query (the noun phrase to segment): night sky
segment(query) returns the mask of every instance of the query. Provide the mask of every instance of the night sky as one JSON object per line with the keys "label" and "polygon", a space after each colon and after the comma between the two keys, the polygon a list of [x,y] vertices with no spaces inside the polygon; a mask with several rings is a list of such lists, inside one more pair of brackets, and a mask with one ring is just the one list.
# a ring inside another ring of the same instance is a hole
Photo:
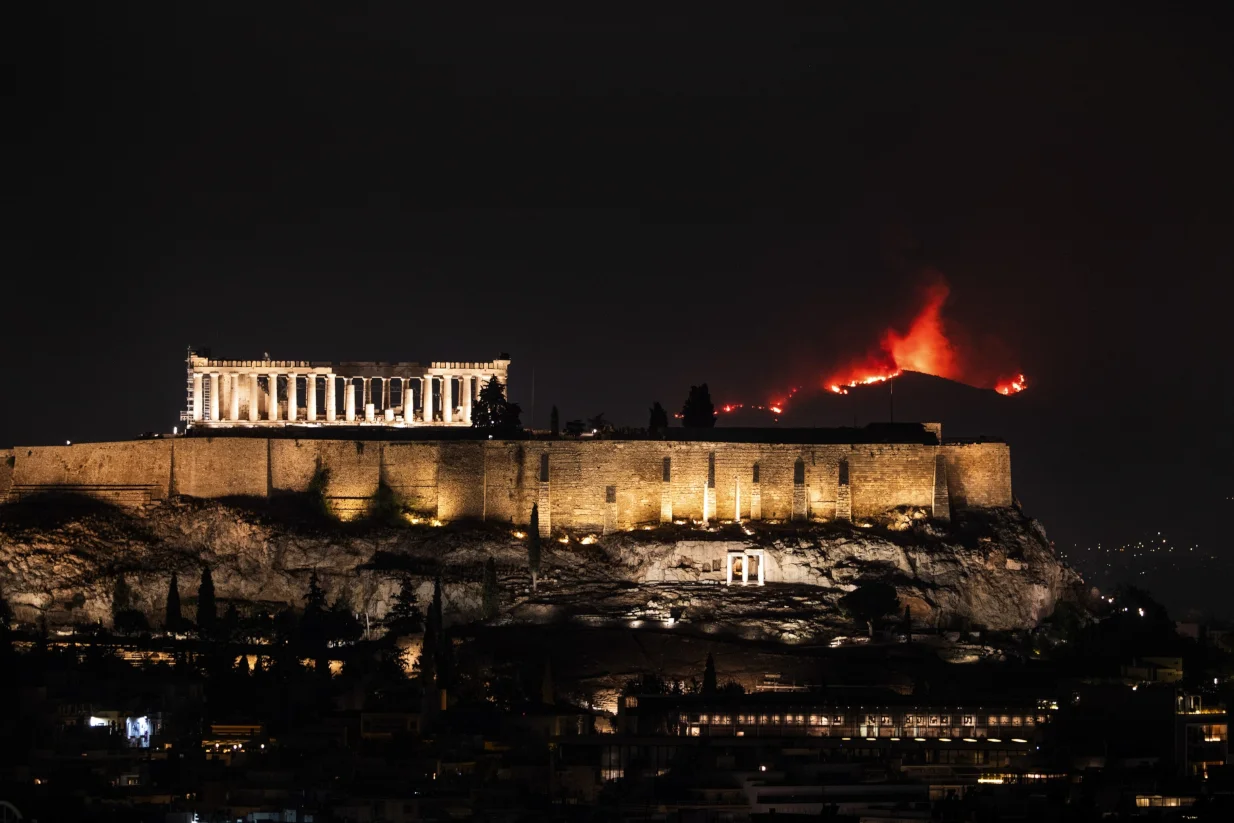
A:
{"label": "night sky", "polygon": [[[210,347],[216,357],[432,361],[513,357],[511,394],[540,427],[556,403],[564,420],[603,412],[616,423],[643,426],[652,400],[677,411],[689,385],[707,380],[717,401],[763,402],[795,385],[815,392],[830,368],[868,350],[884,329],[912,317],[926,270],[941,272],[952,288],[945,316],[967,347],[1028,373],[1033,388],[945,433],[1005,435],[1012,443],[1017,495],[1062,547],[1120,544],[1158,531],[1229,564],[1234,491],[1230,316],[1234,262],[1234,76],[1229,19],[1187,15],[952,17],[936,4],[858,9],[828,17],[735,13],[671,17],[494,16],[399,3],[365,16],[229,4],[39,5],[21,25],[6,25],[10,55],[8,216],[0,357],[0,445],[106,440],[171,429],[183,404],[185,346]],[[1140,578],[1175,607],[1229,608],[1228,579],[1197,562]]]}

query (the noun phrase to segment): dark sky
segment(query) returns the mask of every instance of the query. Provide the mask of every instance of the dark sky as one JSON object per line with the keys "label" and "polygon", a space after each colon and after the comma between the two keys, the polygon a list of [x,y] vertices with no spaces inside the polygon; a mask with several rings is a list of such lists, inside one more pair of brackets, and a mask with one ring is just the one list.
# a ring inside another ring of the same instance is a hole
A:
{"label": "dark sky", "polygon": [[[1234,267],[1234,80],[1229,19],[1140,13],[1055,17],[1036,9],[1011,16],[957,17],[936,4],[862,5],[821,18],[784,11],[669,17],[497,16],[396,3],[362,17],[291,4],[37,5],[23,25],[5,26],[13,63],[7,137],[10,174],[0,359],[0,444],[113,439],[172,427],[183,400],[185,346],[211,346],[216,356],[324,359],[484,359],[506,350],[514,359],[511,393],[526,409],[542,427],[554,402],[565,419],[603,411],[616,422],[643,425],[652,400],[676,410],[689,384],[708,380],[718,400],[762,400],[790,385],[815,385],[830,367],[867,349],[885,326],[912,314],[923,268],[943,271],[953,289],[947,317],[983,350],[999,351],[1030,375],[1039,432],[1014,448],[1018,494],[1062,542],[1117,541],[1158,529],[1226,551],[1233,484],[1230,313]],[[1171,584],[1180,603],[1189,578]]]}

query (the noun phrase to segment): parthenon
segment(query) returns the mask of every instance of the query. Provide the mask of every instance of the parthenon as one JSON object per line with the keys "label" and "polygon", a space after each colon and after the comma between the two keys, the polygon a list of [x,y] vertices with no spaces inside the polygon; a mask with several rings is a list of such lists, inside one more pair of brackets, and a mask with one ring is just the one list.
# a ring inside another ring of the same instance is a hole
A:
{"label": "parthenon", "polygon": [[189,427],[358,426],[471,426],[472,408],[483,385],[494,376],[505,385],[510,361],[505,354],[489,362],[432,362],[427,365],[414,362],[327,362],[284,360],[216,360],[190,351],[188,358],[187,410],[181,415]]}

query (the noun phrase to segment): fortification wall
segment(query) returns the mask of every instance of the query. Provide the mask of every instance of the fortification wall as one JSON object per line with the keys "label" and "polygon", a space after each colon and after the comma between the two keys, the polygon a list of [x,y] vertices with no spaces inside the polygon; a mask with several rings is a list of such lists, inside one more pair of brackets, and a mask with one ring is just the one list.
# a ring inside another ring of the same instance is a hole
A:
{"label": "fortification wall", "polygon": [[174,472],[173,490],[175,494],[204,498],[235,496],[267,497],[270,489],[269,453],[271,449],[270,441],[262,439],[234,438],[184,438],[170,442],[175,447],[168,450],[168,473]]}
{"label": "fortification wall", "polygon": [[164,499],[170,491],[172,440],[147,440],[58,446],[21,447],[12,449],[15,457],[11,482],[14,490],[26,489],[35,490],[47,487],[148,487],[150,499]]}
{"label": "fortification wall", "polygon": [[1011,475],[1010,449],[1006,443],[945,444],[941,450],[947,465],[948,481],[952,506],[958,509],[969,508],[990,508],[1011,506],[1013,501]]}
{"label": "fortification wall", "polygon": [[[447,520],[478,517],[524,524],[540,494],[539,472],[543,454],[549,457],[548,509],[553,527],[579,529],[626,528],[658,522],[670,503],[672,518],[702,520],[706,500],[708,517],[720,519],[750,518],[756,467],[762,520],[831,519],[850,510],[853,520],[874,518],[898,506],[931,507],[935,499],[936,457],[942,454],[953,508],[1011,506],[1010,455],[1005,443],[929,445],[818,445],[646,441],[421,441],[411,442],[203,437],[13,449],[12,488],[15,493],[57,487],[92,493],[130,486],[149,487],[148,500],[174,494],[206,498],[305,491],[319,468],[329,470],[326,494],[333,508],[344,517],[367,509],[383,480],[414,512]],[[847,493],[841,491],[842,467],[846,467]],[[714,460],[714,493],[707,489]],[[669,461],[669,483],[664,482],[664,459]]]}
{"label": "fortification wall", "polygon": [[4,499],[8,494],[12,485],[13,468],[15,461],[13,450],[0,450],[0,500]]}

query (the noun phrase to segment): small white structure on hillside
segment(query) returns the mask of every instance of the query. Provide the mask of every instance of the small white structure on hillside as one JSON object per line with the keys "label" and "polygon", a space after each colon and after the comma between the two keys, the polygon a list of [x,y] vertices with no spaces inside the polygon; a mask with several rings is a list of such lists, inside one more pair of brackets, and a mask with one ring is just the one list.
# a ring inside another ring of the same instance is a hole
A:
{"label": "small white structure on hillside", "polygon": [[740,576],[740,583],[745,586],[754,583],[761,586],[765,584],[764,573],[764,549],[743,548],[741,549],[730,549],[727,554],[726,567],[726,585],[733,584],[735,576]]}

